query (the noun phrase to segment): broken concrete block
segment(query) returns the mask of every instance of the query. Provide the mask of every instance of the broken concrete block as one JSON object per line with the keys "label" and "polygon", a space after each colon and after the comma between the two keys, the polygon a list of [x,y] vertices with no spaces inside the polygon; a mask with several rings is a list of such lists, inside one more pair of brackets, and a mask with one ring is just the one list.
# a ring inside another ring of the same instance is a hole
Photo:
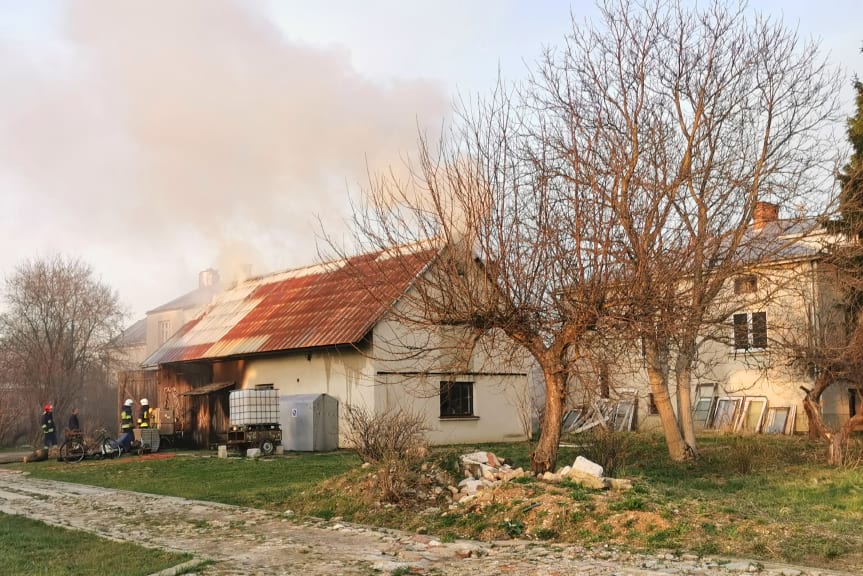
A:
{"label": "broken concrete block", "polygon": [[603,477],[603,467],[582,456],[578,456],[572,466],[572,471],[576,471],[599,478]]}
{"label": "broken concrete block", "polygon": [[607,478],[606,480],[612,490],[620,491],[624,491],[632,489],[632,484],[631,480],[627,479]]}
{"label": "broken concrete block", "polygon": [[589,474],[585,474],[573,469],[567,477],[571,481],[592,489],[604,489],[608,488],[608,483],[606,478],[598,477]]}
{"label": "broken concrete block", "polygon": [[479,490],[482,485],[482,481],[480,480],[469,478],[467,478],[459,482],[458,486],[461,492],[463,492],[469,495],[475,494]]}
{"label": "broken concrete block", "polygon": [[525,477],[525,473],[523,469],[519,467],[519,468],[513,470],[509,470],[502,474],[501,480],[505,482],[513,480],[517,478]]}

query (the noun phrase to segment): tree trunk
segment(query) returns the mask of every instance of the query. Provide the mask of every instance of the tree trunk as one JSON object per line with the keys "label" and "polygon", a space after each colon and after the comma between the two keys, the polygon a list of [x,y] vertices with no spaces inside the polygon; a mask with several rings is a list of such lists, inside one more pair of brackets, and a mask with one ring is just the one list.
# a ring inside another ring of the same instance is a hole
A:
{"label": "tree trunk", "polygon": [[828,456],[828,464],[835,466],[841,466],[846,464],[848,454],[849,440],[853,431],[857,425],[863,424],[863,412],[852,417],[842,425],[838,431],[834,433],[830,439],[830,444]]}
{"label": "tree trunk", "polygon": [[829,380],[824,379],[819,378],[812,390],[803,389],[806,393],[803,403],[805,412],[808,418],[809,426],[809,439],[814,440],[824,440],[828,442],[828,464],[834,466],[842,466],[846,461],[849,438],[856,426],[863,424],[863,412],[852,417],[835,432],[830,429],[824,422],[820,404],[821,395],[827,387]]}
{"label": "tree trunk", "polygon": [[690,457],[697,457],[698,453],[695,432],[694,423],[692,417],[691,376],[692,354],[684,353],[678,357],[676,370],[677,390],[678,418],[679,428],[683,436]]}
{"label": "tree trunk", "polygon": [[536,474],[553,471],[556,464],[560,440],[565,399],[565,376],[558,370],[543,368],[546,393],[544,417],[541,424],[540,435],[535,451],[531,455],[531,469]]}
{"label": "tree trunk", "polygon": [[648,376],[655,403],[663,429],[671,459],[678,462],[686,460],[690,456],[685,442],[679,428],[670,397],[668,386],[668,364],[657,351],[653,342],[646,342],[645,351]]}
{"label": "tree trunk", "polygon": [[820,397],[816,398],[813,391],[803,389],[807,392],[803,402],[804,411],[807,415],[809,432],[808,431],[809,440],[829,440],[830,433],[823,421],[820,406]]}

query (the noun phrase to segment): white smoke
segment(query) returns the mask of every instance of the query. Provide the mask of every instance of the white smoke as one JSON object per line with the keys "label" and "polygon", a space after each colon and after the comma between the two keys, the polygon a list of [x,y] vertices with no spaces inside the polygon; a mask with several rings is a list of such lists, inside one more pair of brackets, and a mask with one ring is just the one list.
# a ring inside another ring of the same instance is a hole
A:
{"label": "white smoke", "polygon": [[365,182],[367,166],[374,170],[399,162],[415,146],[417,133],[425,125],[438,126],[448,106],[440,88],[423,81],[374,82],[356,73],[345,50],[302,45],[288,41],[254,4],[225,0],[201,0],[132,2],[107,0],[62,3],[62,47],[37,58],[0,39],[0,180],[1,242],[19,242],[13,255],[7,249],[0,266],[6,274],[20,259],[60,250],[84,258],[127,300],[141,298],[140,309],[156,306],[195,285],[198,269],[253,264],[253,273],[310,262],[315,258],[314,237],[318,216],[328,230],[339,230],[347,211],[347,190]]}

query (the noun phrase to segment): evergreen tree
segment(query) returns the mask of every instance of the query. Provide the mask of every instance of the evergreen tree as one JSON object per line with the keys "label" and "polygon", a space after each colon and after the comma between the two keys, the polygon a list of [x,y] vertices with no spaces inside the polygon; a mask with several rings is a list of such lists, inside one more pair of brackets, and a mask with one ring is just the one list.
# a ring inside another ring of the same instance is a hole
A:
{"label": "evergreen tree", "polygon": [[847,134],[852,147],[852,153],[848,162],[843,168],[838,177],[841,187],[841,195],[842,217],[851,232],[859,236],[863,236],[863,83],[858,78],[854,83],[854,88],[856,95],[856,114],[847,120]]}

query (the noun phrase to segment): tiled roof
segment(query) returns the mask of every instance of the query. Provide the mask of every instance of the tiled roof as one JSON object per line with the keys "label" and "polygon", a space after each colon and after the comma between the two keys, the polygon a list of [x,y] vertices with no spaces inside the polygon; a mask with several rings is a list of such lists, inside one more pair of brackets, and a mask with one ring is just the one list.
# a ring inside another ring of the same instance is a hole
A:
{"label": "tiled roof", "polygon": [[739,261],[747,263],[762,263],[817,258],[823,255],[828,246],[837,242],[837,237],[828,233],[819,220],[812,218],[797,220],[779,220],[768,223],[762,228],[751,227],[747,232],[742,245],[737,254]]}
{"label": "tiled roof", "polygon": [[437,249],[427,243],[399,247],[248,280],[221,293],[201,315],[181,328],[176,335],[143,363],[149,366],[174,362],[222,358],[242,355],[358,343],[363,339],[382,316],[406,290],[438,253]]}

